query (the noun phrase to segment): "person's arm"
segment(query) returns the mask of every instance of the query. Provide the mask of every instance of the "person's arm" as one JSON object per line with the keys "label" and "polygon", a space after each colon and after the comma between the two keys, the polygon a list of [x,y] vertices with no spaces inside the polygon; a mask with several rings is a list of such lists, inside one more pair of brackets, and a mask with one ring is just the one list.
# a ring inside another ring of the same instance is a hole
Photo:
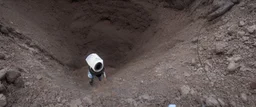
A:
{"label": "person's arm", "polygon": [[106,77],[106,73],[104,71],[103,75],[105,79]]}

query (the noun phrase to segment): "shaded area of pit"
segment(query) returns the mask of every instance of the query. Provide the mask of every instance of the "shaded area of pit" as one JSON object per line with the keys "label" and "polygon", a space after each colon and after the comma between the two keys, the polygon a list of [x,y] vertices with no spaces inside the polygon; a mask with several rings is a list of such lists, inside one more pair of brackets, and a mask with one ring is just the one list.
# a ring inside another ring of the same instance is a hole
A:
{"label": "shaded area of pit", "polygon": [[45,1],[37,0],[28,0],[24,1],[20,0],[10,0],[5,2],[9,4],[9,8],[4,8],[0,10],[0,14],[2,10],[3,12],[2,16],[6,19],[11,20],[13,27],[18,29],[22,33],[30,38],[37,44],[54,57],[68,67],[78,69],[86,65],[85,58],[87,55],[94,52],[98,54],[103,58],[106,65],[114,67],[119,65],[124,60],[128,58],[128,56],[135,56],[136,54],[130,52],[137,47],[143,45],[142,40],[143,42],[151,38],[149,37],[142,36],[143,32],[151,25],[152,21],[151,14],[140,5],[127,0],[78,0],[78,2],[72,2],[69,0],[43,0]]}

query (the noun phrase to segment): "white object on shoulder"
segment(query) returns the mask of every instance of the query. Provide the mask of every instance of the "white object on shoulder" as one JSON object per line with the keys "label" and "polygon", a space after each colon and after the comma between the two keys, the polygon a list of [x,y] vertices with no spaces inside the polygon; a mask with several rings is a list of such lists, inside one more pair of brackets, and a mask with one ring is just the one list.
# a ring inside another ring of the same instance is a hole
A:
{"label": "white object on shoulder", "polygon": [[[104,68],[104,64],[102,59],[95,53],[91,53],[93,54],[88,55],[86,59],[85,59],[87,63],[95,72],[99,72]],[[101,65],[97,67],[96,66],[96,65]]]}

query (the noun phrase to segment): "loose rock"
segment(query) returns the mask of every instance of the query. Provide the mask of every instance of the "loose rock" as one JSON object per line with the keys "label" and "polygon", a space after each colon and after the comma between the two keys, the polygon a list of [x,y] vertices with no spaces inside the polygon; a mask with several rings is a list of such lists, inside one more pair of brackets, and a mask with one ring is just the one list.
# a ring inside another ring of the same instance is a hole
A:
{"label": "loose rock", "polygon": [[8,68],[3,68],[5,69],[0,70],[0,80],[4,79],[6,75],[7,71]]}
{"label": "loose rock", "polygon": [[90,99],[92,98],[86,97],[84,97],[83,100],[84,100],[86,104],[92,105],[93,103],[94,102]]}
{"label": "loose rock", "polygon": [[235,55],[227,59],[229,62],[237,62],[241,60],[243,58],[239,55]]}
{"label": "loose rock", "polygon": [[198,42],[198,38],[193,38],[192,41],[192,43],[197,43]]}
{"label": "loose rock", "polygon": [[243,27],[245,24],[245,22],[244,21],[240,21],[238,25],[239,27]]}
{"label": "loose rock", "polygon": [[244,36],[242,37],[243,41],[248,41],[250,38],[246,36]]}
{"label": "loose rock", "polygon": [[11,70],[7,72],[6,75],[7,82],[12,83],[14,83],[17,78],[21,76],[20,72],[15,70]]}
{"label": "loose rock", "polygon": [[216,9],[218,10],[216,10],[207,16],[208,21],[211,21],[219,17],[224,14],[231,9],[234,5],[234,3],[230,1],[228,1],[223,4],[225,5],[223,5],[218,8]]}
{"label": "loose rock", "polygon": [[127,102],[134,107],[137,107],[138,105],[137,103],[134,99],[130,98],[129,98],[125,100],[127,101]]}
{"label": "loose rock", "polygon": [[225,49],[227,44],[224,42],[216,42],[215,45],[215,53],[217,54],[221,54],[225,53],[226,49]]}
{"label": "loose rock", "polygon": [[235,33],[235,31],[231,30],[230,30],[226,33],[230,36],[233,36]]}
{"label": "loose rock", "polygon": [[36,79],[41,80],[42,78],[42,76],[41,75],[37,75],[36,78]]}
{"label": "loose rock", "polygon": [[241,93],[240,95],[241,99],[245,102],[247,101],[247,95],[245,93]]}
{"label": "loose rock", "polygon": [[4,34],[8,34],[9,32],[7,28],[5,27],[1,27],[0,30],[0,32]]}
{"label": "loose rock", "polygon": [[191,90],[189,86],[185,85],[183,85],[180,89],[180,91],[181,95],[185,95],[189,94],[190,90]]}
{"label": "loose rock", "polygon": [[240,36],[245,36],[246,32],[244,31],[239,31],[236,33]]}
{"label": "loose rock", "polygon": [[224,101],[222,99],[218,98],[218,101],[221,106],[221,107],[225,107],[226,105]]}
{"label": "loose rock", "polygon": [[230,101],[229,104],[231,107],[236,107],[236,103],[234,101]]}
{"label": "loose rock", "polygon": [[256,29],[256,25],[254,25],[247,28],[247,29],[250,34],[253,34],[254,33]]}
{"label": "loose rock", "polygon": [[207,98],[206,99],[206,105],[209,106],[215,106],[213,107],[217,106],[215,107],[219,106],[219,102],[213,97],[211,96]]}
{"label": "loose rock", "polygon": [[196,59],[194,57],[191,61],[191,65],[194,66],[196,65]]}
{"label": "loose rock", "polygon": [[152,100],[153,98],[147,94],[144,95],[140,96],[139,95],[139,99],[146,100]]}
{"label": "loose rock", "polygon": [[0,107],[5,107],[7,103],[6,97],[2,94],[0,94]]}
{"label": "loose rock", "polygon": [[70,103],[70,107],[80,107],[82,103],[83,102],[79,99],[75,99],[77,100],[72,100]]}
{"label": "loose rock", "polygon": [[239,65],[233,61],[231,61],[228,66],[227,69],[229,72],[233,72],[237,70],[239,67]]}

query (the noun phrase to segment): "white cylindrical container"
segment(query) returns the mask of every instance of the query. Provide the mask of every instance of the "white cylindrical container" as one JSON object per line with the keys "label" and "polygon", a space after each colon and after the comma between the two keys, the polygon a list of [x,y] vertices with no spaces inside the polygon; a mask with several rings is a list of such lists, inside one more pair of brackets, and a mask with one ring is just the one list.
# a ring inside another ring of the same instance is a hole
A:
{"label": "white cylindrical container", "polygon": [[91,53],[93,54],[88,55],[86,59],[87,64],[96,72],[100,72],[104,67],[104,65],[103,60],[95,53]]}

